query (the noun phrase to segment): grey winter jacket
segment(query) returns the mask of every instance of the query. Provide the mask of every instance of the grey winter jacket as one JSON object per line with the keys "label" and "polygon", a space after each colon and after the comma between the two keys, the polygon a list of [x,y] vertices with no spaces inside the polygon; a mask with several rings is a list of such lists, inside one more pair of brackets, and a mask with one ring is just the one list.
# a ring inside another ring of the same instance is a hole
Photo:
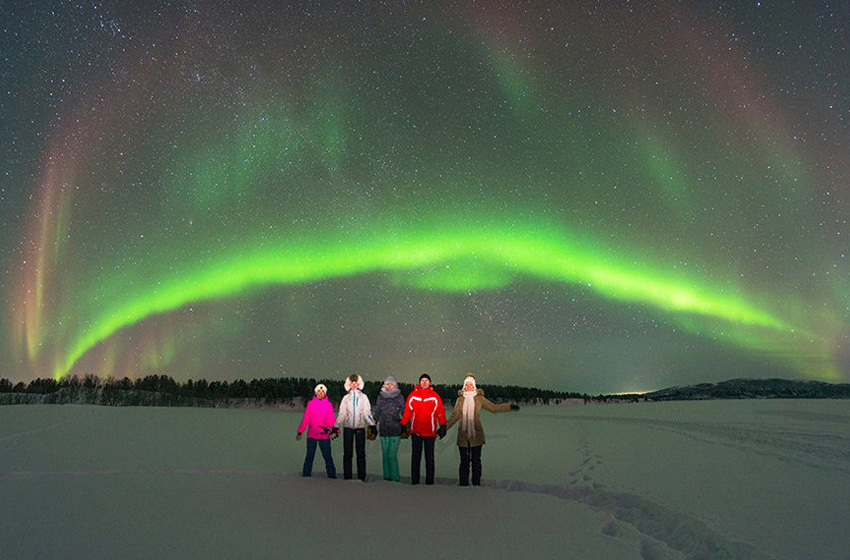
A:
{"label": "grey winter jacket", "polygon": [[402,429],[400,420],[403,414],[405,403],[405,399],[400,391],[392,397],[385,396],[382,391],[377,398],[376,403],[372,411],[374,419],[378,425],[380,436],[389,437],[400,436]]}

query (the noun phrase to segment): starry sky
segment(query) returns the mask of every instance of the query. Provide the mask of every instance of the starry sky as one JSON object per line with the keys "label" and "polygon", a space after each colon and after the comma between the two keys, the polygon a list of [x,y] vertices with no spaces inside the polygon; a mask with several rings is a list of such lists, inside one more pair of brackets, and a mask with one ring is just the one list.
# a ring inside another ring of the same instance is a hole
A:
{"label": "starry sky", "polygon": [[850,66],[850,8],[846,2],[809,1],[371,2],[146,0],[0,2],[0,377],[25,381],[40,377],[169,375],[180,381],[290,376],[332,378],[355,372],[376,381],[390,374],[410,383],[427,370],[437,383],[459,383],[465,371],[474,371],[482,384],[512,384],[591,392],[632,391],[739,377],[786,377],[842,382],[850,381]]}

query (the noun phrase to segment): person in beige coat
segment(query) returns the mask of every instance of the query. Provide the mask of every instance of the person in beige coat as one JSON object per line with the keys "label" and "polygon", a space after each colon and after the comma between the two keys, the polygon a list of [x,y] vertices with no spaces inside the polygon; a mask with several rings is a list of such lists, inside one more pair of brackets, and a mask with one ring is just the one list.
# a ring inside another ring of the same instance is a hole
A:
{"label": "person in beige coat", "polygon": [[494,413],[505,412],[519,409],[518,405],[506,403],[500,404],[494,404],[485,397],[482,389],[477,388],[475,378],[472,374],[467,374],[463,384],[463,389],[460,390],[451,416],[447,422],[447,428],[451,428],[454,424],[459,422],[457,437],[457,443],[460,454],[459,481],[461,486],[469,486],[470,465],[472,473],[472,485],[480,487],[482,470],[481,461],[481,450],[486,440],[480,418],[480,412],[482,408]]}

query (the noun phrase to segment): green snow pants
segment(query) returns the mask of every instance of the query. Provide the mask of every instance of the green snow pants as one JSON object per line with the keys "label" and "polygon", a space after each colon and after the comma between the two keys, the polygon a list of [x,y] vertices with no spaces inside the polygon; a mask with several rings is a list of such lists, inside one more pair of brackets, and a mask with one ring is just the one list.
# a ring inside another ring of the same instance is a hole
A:
{"label": "green snow pants", "polygon": [[398,459],[398,452],[400,441],[400,436],[380,436],[383,461],[383,476],[384,480],[395,481],[399,481],[400,477]]}

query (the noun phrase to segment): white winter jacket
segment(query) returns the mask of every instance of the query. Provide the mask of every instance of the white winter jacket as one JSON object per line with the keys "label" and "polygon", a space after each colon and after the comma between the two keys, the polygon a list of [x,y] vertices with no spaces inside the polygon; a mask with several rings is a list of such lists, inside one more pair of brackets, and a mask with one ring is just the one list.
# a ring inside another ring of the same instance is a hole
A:
{"label": "white winter jacket", "polygon": [[[367,396],[359,389],[351,389],[347,379],[345,384],[348,392],[342,399],[339,407],[339,411],[335,423],[335,427],[352,428],[364,428],[370,425],[374,426],[375,422],[371,414],[371,405]],[[358,377],[359,387],[363,386],[362,378]]]}

